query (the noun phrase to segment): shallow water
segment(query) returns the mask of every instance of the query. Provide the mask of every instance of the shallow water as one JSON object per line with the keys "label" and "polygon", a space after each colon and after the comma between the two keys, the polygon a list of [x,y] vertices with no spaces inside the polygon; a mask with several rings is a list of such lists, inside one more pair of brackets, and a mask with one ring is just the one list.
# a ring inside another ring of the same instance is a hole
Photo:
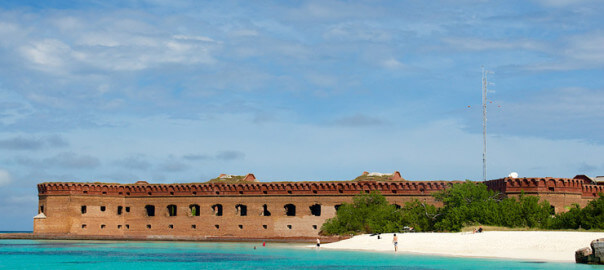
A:
{"label": "shallow water", "polygon": [[142,242],[120,241],[67,241],[45,240],[0,240],[0,269],[130,269],[297,269],[464,269],[604,269],[596,266],[580,265],[568,263],[523,262],[523,261],[427,256],[351,251],[317,250],[300,244],[268,243],[265,248],[259,243],[179,242]]}

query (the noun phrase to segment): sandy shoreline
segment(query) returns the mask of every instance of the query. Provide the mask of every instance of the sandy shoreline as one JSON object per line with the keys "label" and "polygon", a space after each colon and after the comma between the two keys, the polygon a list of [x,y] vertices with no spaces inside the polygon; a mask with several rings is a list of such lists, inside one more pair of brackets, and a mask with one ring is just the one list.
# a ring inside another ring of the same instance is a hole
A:
{"label": "sandy shoreline", "polygon": [[[463,257],[478,257],[516,259],[536,261],[575,262],[574,254],[577,249],[589,246],[591,241],[600,238],[604,238],[604,232],[564,232],[542,231],[489,231],[481,233],[410,233],[398,234],[399,242],[398,254],[418,254]],[[393,234],[382,234],[379,240],[376,236],[364,235],[356,236],[347,240],[321,245],[322,248],[331,249],[376,251],[387,252],[394,252],[392,241]]]}

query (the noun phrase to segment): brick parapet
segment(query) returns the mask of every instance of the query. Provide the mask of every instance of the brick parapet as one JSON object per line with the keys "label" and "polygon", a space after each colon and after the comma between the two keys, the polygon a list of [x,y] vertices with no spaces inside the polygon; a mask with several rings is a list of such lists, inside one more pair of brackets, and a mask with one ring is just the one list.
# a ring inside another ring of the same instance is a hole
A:
{"label": "brick parapet", "polygon": [[557,193],[558,194],[580,194],[584,197],[597,197],[599,192],[604,192],[604,186],[592,185],[585,184],[583,180],[579,179],[559,178],[553,178],[549,177],[541,178],[513,178],[507,177],[505,178],[486,181],[484,182],[488,188],[505,194],[513,194],[523,192],[533,194]]}
{"label": "brick parapet", "polygon": [[363,191],[379,191],[383,194],[420,195],[429,194],[442,190],[453,184],[455,182],[443,181],[411,181],[389,182],[368,181],[350,182],[337,182],[266,182],[230,184],[220,183],[162,184],[116,184],[94,183],[50,182],[38,184],[39,195],[84,195],[131,196],[209,196],[256,195],[268,196],[273,195],[353,195]]}

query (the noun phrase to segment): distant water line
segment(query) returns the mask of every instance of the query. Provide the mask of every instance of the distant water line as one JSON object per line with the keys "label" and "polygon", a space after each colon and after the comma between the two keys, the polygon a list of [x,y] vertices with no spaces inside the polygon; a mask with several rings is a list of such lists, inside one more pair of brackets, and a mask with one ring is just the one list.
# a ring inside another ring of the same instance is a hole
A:
{"label": "distant water line", "polygon": [[47,240],[0,240],[0,268],[13,269],[83,269],[160,269],[331,269],[411,269],[415,270],[446,269],[594,269],[589,266],[570,263],[529,262],[525,261],[445,257],[373,252],[327,250],[317,250],[306,244],[268,243],[266,247],[262,247],[262,243],[214,242],[146,242],[124,241],[69,241]]}

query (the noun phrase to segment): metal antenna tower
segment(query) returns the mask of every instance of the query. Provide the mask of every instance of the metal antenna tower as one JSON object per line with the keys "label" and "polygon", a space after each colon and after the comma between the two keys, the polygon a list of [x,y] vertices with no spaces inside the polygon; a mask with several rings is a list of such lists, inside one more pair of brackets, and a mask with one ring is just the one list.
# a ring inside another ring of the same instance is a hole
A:
{"label": "metal antenna tower", "polygon": [[487,96],[488,88],[487,90],[488,83],[487,76],[488,70],[485,70],[484,66],[482,66],[482,97],[483,127],[483,181],[487,181],[487,167],[486,163],[487,145]]}

